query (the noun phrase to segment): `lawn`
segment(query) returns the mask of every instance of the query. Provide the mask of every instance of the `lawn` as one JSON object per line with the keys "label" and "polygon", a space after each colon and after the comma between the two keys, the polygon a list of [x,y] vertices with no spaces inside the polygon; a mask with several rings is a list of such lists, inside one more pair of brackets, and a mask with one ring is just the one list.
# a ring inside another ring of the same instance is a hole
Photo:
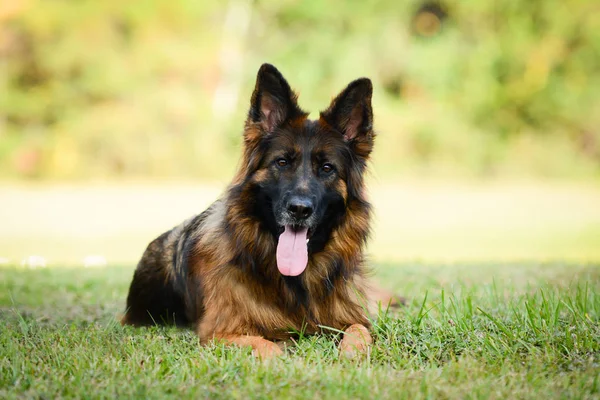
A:
{"label": "lawn", "polygon": [[464,264],[405,263],[379,265],[375,276],[388,287],[408,297],[408,305],[395,314],[384,311],[373,320],[375,343],[367,357],[357,361],[340,359],[335,345],[336,337],[303,337],[283,358],[264,363],[252,358],[249,350],[214,346],[201,349],[191,331],[159,328],[137,329],[119,326],[117,318],[122,309],[133,266],[89,269],[52,267],[34,270],[8,266],[0,267],[0,345],[3,353],[0,362],[0,398],[28,397],[45,398],[68,397],[86,398],[117,397],[162,398],[403,398],[600,398],[600,265],[550,263]]}

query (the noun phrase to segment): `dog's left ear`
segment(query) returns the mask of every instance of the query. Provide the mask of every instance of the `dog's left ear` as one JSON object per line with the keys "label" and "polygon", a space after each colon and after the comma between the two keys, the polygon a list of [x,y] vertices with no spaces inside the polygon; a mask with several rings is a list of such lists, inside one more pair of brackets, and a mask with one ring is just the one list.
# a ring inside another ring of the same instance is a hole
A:
{"label": "dog's left ear", "polygon": [[255,88],[251,100],[251,105],[248,116],[248,122],[254,123],[258,123],[262,129],[263,133],[271,133],[286,121],[300,116],[306,114],[300,108],[297,103],[297,97],[283,76],[273,65],[264,63],[260,68],[258,72]]}
{"label": "dog's left ear", "polygon": [[[350,83],[331,103],[328,109],[320,113],[321,119],[340,132],[349,143],[362,142],[366,144],[371,143],[373,139],[373,117],[371,101],[372,97],[372,82],[367,78],[360,78]],[[363,146],[367,153],[371,151]]]}

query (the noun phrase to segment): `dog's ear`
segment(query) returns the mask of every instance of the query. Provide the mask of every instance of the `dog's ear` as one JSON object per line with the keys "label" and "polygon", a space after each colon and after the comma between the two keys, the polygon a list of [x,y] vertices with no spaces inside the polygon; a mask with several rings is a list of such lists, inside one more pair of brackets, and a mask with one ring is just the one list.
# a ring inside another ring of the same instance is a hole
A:
{"label": "dog's ear", "polygon": [[265,63],[260,68],[258,72],[255,88],[251,98],[251,105],[248,117],[248,122],[259,124],[265,133],[270,133],[286,121],[306,114],[299,107],[297,103],[297,97],[281,73],[272,65]]}
{"label": "dog's ear", "polygon": [[373,117],[371,101],[372,97],[372,82],[367,78],[360,78],[350,83],[331,103],[328,109],[320,113],[321,118],[328,124],[341,133],[348,142],[360,141],[367,142],[372,141],[373,137]]}

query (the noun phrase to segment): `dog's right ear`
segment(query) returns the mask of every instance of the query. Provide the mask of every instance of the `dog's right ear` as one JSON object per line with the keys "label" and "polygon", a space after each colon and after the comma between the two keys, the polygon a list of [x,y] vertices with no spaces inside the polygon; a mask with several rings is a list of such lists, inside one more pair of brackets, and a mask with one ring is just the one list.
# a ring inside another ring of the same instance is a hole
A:
{"label": "dog's right ear", "polygon": [[251,98],[251,103],[247,123],[259,124],[263,133],[271,133],[278,127],[286,121],[292,119],[302,116],[307,114],[297,105],[297,97],[283,76],[273,65],[265,63],[260,68],[258,72],[255,88]]}

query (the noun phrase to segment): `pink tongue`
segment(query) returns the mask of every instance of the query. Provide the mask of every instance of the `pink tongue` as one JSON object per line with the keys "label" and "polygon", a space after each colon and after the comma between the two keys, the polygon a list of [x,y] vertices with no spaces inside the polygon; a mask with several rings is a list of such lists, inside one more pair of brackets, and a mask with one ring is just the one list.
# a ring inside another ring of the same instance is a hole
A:
{"label": "pink tongue", "polygon": [[286,226],[284,232],[280,235],[276,253],[277,265],[281,274],[287,276],[298,276],[305,270],[308,262],[307,239],[307,233],[308,229],[304,228],[294,232],[290,226]]}

